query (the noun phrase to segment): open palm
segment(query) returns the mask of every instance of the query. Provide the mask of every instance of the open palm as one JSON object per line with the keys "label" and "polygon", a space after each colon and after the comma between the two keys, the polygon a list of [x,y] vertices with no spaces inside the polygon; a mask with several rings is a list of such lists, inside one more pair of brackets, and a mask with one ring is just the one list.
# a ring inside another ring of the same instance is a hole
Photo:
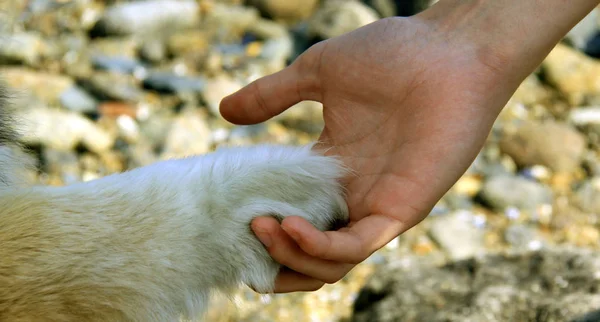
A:
{"label": "open palm", "polygon": [[482,55],[481,48],[476,49],[465,39],[456,38],[450,41],[447,34],[431,32],[435,26],[422,16],[406,18],[387,18],[340,37],[330,39],[314,45],[286,69],[256,81],[223,101],[221,107],[222,116],[235,123],[246,124],[264,121],[302,100],[313,100],[323,103],[325,126],[317,148],[324,148],[328,154],[339,156],[352,171],[346,182],[351,219],[350,226],[337,231],[321,232],[299,217],[289,217],[280,224],[272,218],[256,218],[252,226],[275,260],[291,269],[280,273],[276,292],[311,290],[339,280],[355,265],[400,234],[423,220],[435,204],[466,170],[482,146],[496,117],[520,82],[519,77],[513,77],[514,81],[496,84],[501,56]]}

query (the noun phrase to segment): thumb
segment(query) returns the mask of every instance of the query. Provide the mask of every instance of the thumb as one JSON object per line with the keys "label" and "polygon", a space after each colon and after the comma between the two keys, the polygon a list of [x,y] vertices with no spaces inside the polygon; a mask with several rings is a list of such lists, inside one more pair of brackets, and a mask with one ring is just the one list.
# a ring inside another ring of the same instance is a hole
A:
{"label": "thumb", "polygon": [[307,94],[318,87],[316,77],[306,77],[306,73],[312,70],[301,70],[298,66],[302,65],[300,61],[307,58],[300,56],[297,61],[280,71],[257,80],[244,87],[237,92],[223,99],[220,104],[220,112],[225,119],[233,123],[242,125],[253,124],[265,121],[281,113],[293,105],[303,100],[309,100],[314,99],[313,95]]}

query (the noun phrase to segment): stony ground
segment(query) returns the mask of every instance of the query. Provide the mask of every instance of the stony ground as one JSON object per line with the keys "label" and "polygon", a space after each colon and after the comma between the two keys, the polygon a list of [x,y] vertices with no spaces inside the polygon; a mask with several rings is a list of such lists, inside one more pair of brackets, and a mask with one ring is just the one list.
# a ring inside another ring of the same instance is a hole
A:
{"label": "stony ground", "polygon": [[[322,126],[320,104],[307,102],[264,124],[244,127],[233,126],[222,119],[217,110],[221,98],[257,78],[279,70],[314,41],[335,36],[395,12],[394,4],[402,1],[376,1],[172,0],[130,2],[82,0],[17,0],[0,2],[0,74],[15,91],[13,99],[23,120],[23,139],[41,170],[34,176],[41,184],[60,185],[92,179],[167,158],[210,152],[219,145],[270,142],[300,144],[316,139]],[[209,321],[343,321],[351,316],[352,303],[368,277],[382,267],[410,257],[440,265],[478,255],[518,250],[536,250],[563,245],[599,249],[600,181],[600,61],[592,56],[600,54],[598,16],[591,15],[551,52],[538,71],[525,80],[498,119],[485,146],[471,168],[442,199],[425,222],[390,243],[338,283],[309,294],[259,296],[248,290],[241,291],[233,301],[218,300],[210,313]]]}

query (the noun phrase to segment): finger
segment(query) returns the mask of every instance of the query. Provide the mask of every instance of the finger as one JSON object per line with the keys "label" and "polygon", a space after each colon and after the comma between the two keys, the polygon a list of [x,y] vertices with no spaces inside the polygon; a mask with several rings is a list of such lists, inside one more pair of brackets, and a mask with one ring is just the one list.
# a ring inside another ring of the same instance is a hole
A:
{"label": "finger", "polygon": [[374,252],[384,246],[400,234],[410,228],[411,226],[400,221],[383,215],[369,215],[348,228],[340,231],[330,231],[322,232],[315,228],[307,221],[300,217],[288,217],[283,220],[281,226],[288,234],[306,254],[328,261],[340,262],[357,264],[363,261],[367,258]]}
{"label": "finger", "polygon": [[294,271],[289,269],[283,268],[279,274],[276,279],[274,293],[306,292],[315,291],[323,287],[325,283],[319,280]]}
{"label": "finger", "polygon": [[261,78],[251,83],[237,92],[223,99],[220,105],[220,111],[223,117],[229,121],[236,124],[252,124],[265,121],[281,113],[291,106],[303,100],[300,84],[306,83],[300,79],[302,78],[296,64],[293,64],[278,72]]}
{"label": "finger", "polygon": [[339,263],[318,258],[311,256],[302,250],[290,236],[282,229],[277,221],[270,217],[259,217],[252,221],[251,226],[253,230],[262,241],[267,233],[270,240],[269,245],[265,245],[267,250],[274,260],[294,271],[326,283],[334,283],[338,281],[342,278],[352,269],[354,265],[345,263]]}

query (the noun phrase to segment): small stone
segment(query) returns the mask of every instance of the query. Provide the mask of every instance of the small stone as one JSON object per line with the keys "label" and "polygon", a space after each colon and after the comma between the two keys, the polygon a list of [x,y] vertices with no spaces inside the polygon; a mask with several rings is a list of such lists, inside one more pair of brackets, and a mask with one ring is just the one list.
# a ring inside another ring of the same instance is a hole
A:
{"label": "small stone", "polygon": [[98,111],[102,116],[111,118],[115,119],[121,116],[127,116],[133,118],[137,117],[137,110],[135,106],[131,104],[129,104],[122,102],[104,102],[98,106]]}
{"label": "small stone", "polygon": [[0,34],[0,63],[23,63],[29,65],[36,65],[42,57],[45,46],[42,38],[38,34],[30,32],[23,32],[25,33],[7,34]]}
{"label": "small stone", "polygon": [[144,60],[153,63],[158,63],[166,59],[167,55],[167,49],[165,43],[159,39],[150,39],[145,41],[140,48],[139,52],[139,56]]}
{"label": "small stone", "polygon": [[549,83],[557,87],[568,99],[570,104],[574,106],[578,106],[595,99],[600,95],[600,62],[582,53],[563,44],[558,44],[550,53],[546,58],[542,64],[547,79]]}
{"label": "small stone", "polygon": [[533,212],[539,205],[548,204],[552,202],[553,195],[550,189],[539,183],[519,177],[506,175],[497,175],[486,180],[482,188],[481,196],[484,201],[492,207],[499,210],[503,210],[512,207]]}
{"label": "small stone", "polygon": [[200,30],[193,30],[191,31],[186,31],[173,34],[167,41],[167,48],[169,53],[174,56],[182,56],[191,54],[196,55],[205,54],[209,47],[209,36],[206,31]]}
{"label": "small stone", "polygon": [[231,94],[232,94],[242,88],[242,85],[236,81],[226,76],[219,76],[208,80],[207,79],[206,86],[202,92],[203,97],[213,115],[220,117],[219,106],[222,99]]}
{"label": "small stone", "polygon": [[479,193],[483,184],[481,178],[478,176],[468,175],[464,175],[457,181],[452,189],[456,193],[473,197]]}
{"label": "small stone", "polygon": [[572,243],[577,246],[582,247],[597,247],[600,241],[600,233],[596,227],[590,226],[574,225],[570,225],[566,229],[566,237],[568,242]]}
{"label": "small stone", "polygon": [[284,21],[289,23],[293,23],[308,18],[314,11],[317,8],[318,0],[248,0],[248,4],[256,7],[264,14],[270,17],[277,21]]}
{"label": "small stone", "polygon": [[373,9],[358,1],[331,0],[324,3],[309,20],[309,33],[313,34],[323,39],[333,38],[349,32],[368,24],[374,22],[379,19],[378,15]]}
{"label": "small stone", "polygon": [[75,183],[81,180],[81,169],[80,169],[77,156],[75,152],[66,150],[58,150],[50,148],[43,149],[42,158],[44,167],[44,171],[52,175],[56,175],[61,178],[61,184],[67,185],[70,184]]}
{"label": "small stone", "polygon": [[112,72],[131,74],[135,72],[147,68],[142,63],[134,59],[127,57],[120,56],[116,56],[94,55],[91,59],[92,66],[97,69]]}
{"label": "small stone", "polygon": [[31,94],[35,97],[46,103],[53,104],[60,104],[62,94],[74,86],[74,82],[71,78],[61,75],[50,73],[40,72],[18,67],[11,67],[7,68],[2,68],[0,71],[1,78],[6,81],[7,85],[11,88],[15,89],[19,92]]}
{"label": "small stone", "polygon": [[60,96],[60,101],[62,106],[71,111],[79,113],[90,113],[95,111],[98,103],[92,96],[78,86],[73,86],[63,92]]}
{"label": "small stone", "polygon": [[556,172],[573,172],[579,167],[586,148],[586,141],[582,134],[573,128],[565,124],[551,121],[542,123],[536,122],[527,122],[521,126],[513,133],[506,134],[501,140],[500,145],[501,150],[512,157],[518,166],[531,166],[540,164],[545,166]]}
{"label": "small stone", "polygon": [[210,140],[212,136],[210,129],[207,124],[205,116],[195,110],[191,109],[185,111],[176,117],[171,126],[171,128],[167,135],[161,157],[163,159],[184,157],[194,155],[199,155],[204,154],[210,151],[211,142]]}
{"label": "small stone", "polygon": [[538,231],[533,228],[532,227],[520,224],[515,224],[510,226],[505,230],[504,237],[507,242],[514,248],[522,250],[537,250],[541,248],[545,243],[541,237]]}
{"label": "small stone", "polygon": [[41,144],[57,150],[71,150],[81,143],[91,151],[98,153],[105,151],[111,148],[114,143],[115,138],[99,127],[91,121],[78,114],[71,112],[42,108],[36,108],[25,111],[21,111],[18,116],[22,122],[22,136],[21,140],[30,144]]}
{"label": "small stone", "polygon": [[259,19],[248,27],[247,31],[257,37],[264,40],[268,39],[272,39],[284,37],[288,37],[289,33],[287,29],[282,25],[270,20],[264,19]]}
{"label": "small stone", "polygon": [[453,260],[458,260],[465,259],[484,252],[483,243],[484,231],[473,226],[472,219],[472,215],[468,212],[459,212],[448,215],[437,217],[431,222],[430,233],[432,239],[439,244],[441,248],[445,250]]}
{"label": "small stone", "polygon": [[198,24],[200,20],[200,10],[198,2],[190,0],[150,0],[148,1],[141,1],[121,3],[108,7],[103,16],[93,28],[92,34],[101,36],[110,35],[150,34],[168,29],[171,30],[177,30],[192,27]]}
{"label": "small stone", "polygon": [[200,93],[207,87],[206,81],[203,77],[197,76],[181,76],[168,72],[151,72],[143,81],[144,88],[154,90],[163,93],[169,93],[173,94],[182,93]]}
{"label": "small stone", "polygon": [[217,3],[207,12],[204,23],[217,29],[221,30],[226,29],[232,34],[241,34],[252,28],[253,25],[257,23],[260,18],[259,12],[254,8],[238,5],[229,5]]}
{"label": "small stone", "polygon": [[600,177],[596,177],[586,181],[582,183],[580,187],[576,190],[573,198],[575,205],[583,211],[600,215]]}
{"label": "small stone", "polygon": [[83,87],[95,96],[103,100],[111,100],[131,102],[137,102],[141,100],[143,96],[143,92],[138,88],[135,80],[132,76],[124,74],[108,73],[96,73],[89,78],[80,81],[82,87]]}

